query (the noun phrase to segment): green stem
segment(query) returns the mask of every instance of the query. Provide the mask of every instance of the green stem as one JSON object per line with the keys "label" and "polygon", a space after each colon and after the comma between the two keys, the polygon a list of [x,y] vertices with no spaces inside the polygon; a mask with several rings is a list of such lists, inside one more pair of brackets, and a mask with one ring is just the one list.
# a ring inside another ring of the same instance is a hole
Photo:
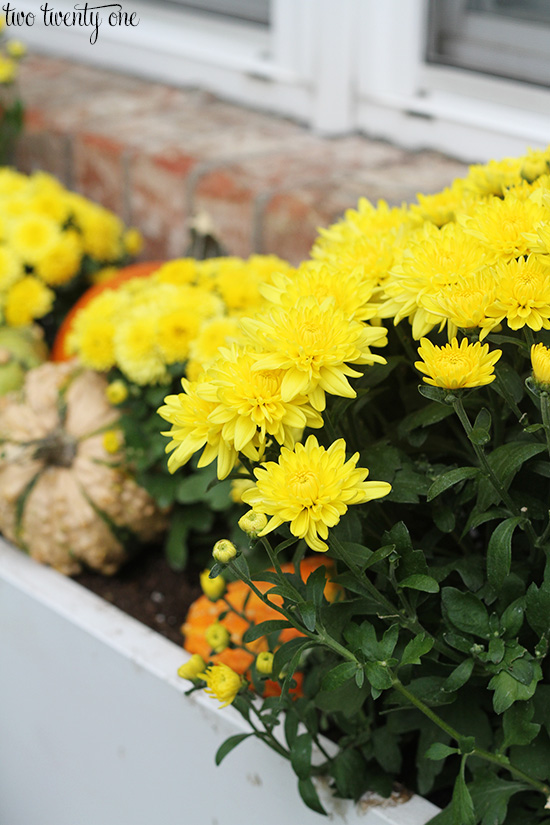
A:
{"label": "green stem", "polygon": [[495,369],[495,382],[499,389],[504,399],[510,408],[514,413],[518,420],[521,420],[523,415],[512,395],[509,393],[507,388],[498,371]]}
{"label": "green stem", "polygon": [[550,457],[550,398],[547,392],[542,392],[540,396],[541,409],[542,421],[545,433],[548,452]]}
{"label": "green stem", "polygon": [[[446,733],[460,745],[465,737],[440,717],[429,707],[404,686],[397,677],[393,676],[393,687],[437,726]],[[538,781],[510,763],[506,757],[492,753],[474,745],[471,754],[481,758],[507,770],[516,777],[524,781],[547,796],[550,796],[550,787]]]}
{"label": "green stem", "polygon": [[[530,521],[524,516],[516,505],[500,480],[496,475],[487,458],[483,449],[480,445],[471,442],[479,463],[485,475],[490,481],[511,514],[522,519],[523,527],[529,536],[531,542],[535,547],[538,538]],[[468,437],[469,437],[473,429],[471,423],[463,405],[462,397],[456,397],[453,403],[454,409]]]}

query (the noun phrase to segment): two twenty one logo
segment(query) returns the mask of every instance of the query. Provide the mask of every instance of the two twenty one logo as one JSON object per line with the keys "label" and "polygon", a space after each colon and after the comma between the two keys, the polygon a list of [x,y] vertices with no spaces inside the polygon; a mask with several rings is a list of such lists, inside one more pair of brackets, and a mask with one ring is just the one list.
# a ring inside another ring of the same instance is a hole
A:
{"label": "two twenty one logo", "polygon": [[65,11],[57,10],[47,2],[40,5],[41,15],[30,12],[19,11],[9,3],[2,6],[7,26],[33,26],[37,18],[41,20],[46,27],[72,27],[91,28],[90,43],[95,44],[98,38],[100,26],[105,22],[110,26],[130,26],[135,27],[140,23],[136,12],[125,12],[120,3],[92,6],[86,2],[82,5],[75,4],[72,11]]}

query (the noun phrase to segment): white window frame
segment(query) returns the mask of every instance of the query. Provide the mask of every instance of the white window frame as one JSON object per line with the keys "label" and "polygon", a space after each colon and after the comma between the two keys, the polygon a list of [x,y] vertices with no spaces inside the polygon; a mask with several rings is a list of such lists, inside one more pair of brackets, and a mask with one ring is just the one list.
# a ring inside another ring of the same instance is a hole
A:
{"label": "white window frame", "polygon": [[362,38],[362,45],[359,51],[357,125],[367,133],[395,141],[411,149],[435,148],[467,161],[487,160],[493,157],[522,154],[527,147],[544,148],[550,143],[550,91],[527,84],[488,76],[466,70],[427,64],[424,57],[427,32],[428,0],[362,0],[360,8],[361,20],[358,25]]}
{"label": "white window frame", "polygon": [[[105,22],[94,45],[89,42],[90,30],[71,28],[45,28],[41,21],[40,0],[23,0],[16,5],[18,10],[34,12],[37,16],[34,26],[8,30],[8,35],[20,37],[32,48],[41,52],[135,73],[153,79],[185,86],[199,86],[244,104],[286,115],[312,126],[315,130],[329,134],[345,133],[352,128],[350,75],[352,57],[349,46],[356,0],[272,0],[272,19],[269,27],[197,13],[187,9],[160,8],[141,0],[121,0],[124,10],[137,12],[141,23],[135,28],[109,28]],[[58,0],[52,4],[57,11],[74,11],[71,0]],[[330,55],[330,61],[319,59],[324,55]]]}
{"label": "white window frame", "polygon": [[[141,19],[137,28],[110,28],[103,24],[96,44],[89,44],[89,31],[69,28],[45,29],[39,21],[41,0],[20,0],[16,9],[38,13],[35,26],[8,30],[8,35],[22,39],[33,49],[184,86],[198,86],[242,104],[288,116],[306,124],[317,133],[332,136],[359,130],[413,149],[435,148],[469,162],[523,153],[528,146],[544,148],[550,141],[550,91],[523,83],[488,77],[470,71],[426,64],[425,57],[428,0],[272,0],[271,26],[259,26],[176,8],[160,8],[142,0],[119,0],[126,11],[136,11]],[[73,11],[73,0],[54,0],[55,9]]]}

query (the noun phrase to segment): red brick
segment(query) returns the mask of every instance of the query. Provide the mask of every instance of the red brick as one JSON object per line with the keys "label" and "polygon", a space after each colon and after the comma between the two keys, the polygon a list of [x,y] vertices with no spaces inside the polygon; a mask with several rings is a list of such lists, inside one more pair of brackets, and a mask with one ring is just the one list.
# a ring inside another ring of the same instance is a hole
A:
{"label": "red brick", "polygon": [[113,211],[123,219],[127,220],[126,209],[125,146],[102,136],[91,134],[76,135],[74,140],[73,181],[74,188],[79,192],[94,201]]}
{"label": "red brick", "polygon": [[187,158],[182,159],[179,166],[175,158],[166,159],[139,154],[131,158],[129,173],[129,222],[140,229],[144,237],[145,244],[143,252],[143,258],[165,259],[183,255],[187,246],[188,238],[187,224],[188,214],[186,203],[185,182],[189,167]]}
{"label": "red brick", "polygon": [[66,186],[71,185],[71,139],[67,136],[45,131],[24,131],[18,140],[15,152],[15,162],[18,169],[23,172],[28,173],[38,170],[42,170],[48,172],[56,177]]}

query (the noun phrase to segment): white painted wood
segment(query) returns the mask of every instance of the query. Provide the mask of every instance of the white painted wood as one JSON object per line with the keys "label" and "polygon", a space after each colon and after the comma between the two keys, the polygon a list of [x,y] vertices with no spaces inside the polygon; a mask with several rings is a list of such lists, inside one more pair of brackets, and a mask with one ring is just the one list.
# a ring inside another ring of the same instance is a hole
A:
{"label": "white painted wood", "polygon": [[[202,694],[184,697],[185,684],[175,673],[187,655],[180,648],[55,571],[42,567],[0,539],[0,822],[4,825],[151,825],[155,823],[184,823],[188,825],[242,825],[245,820],[270,825],[320,825],[327,820],[305,808],[298,795],[295,778],[287,762],[253,738],[242,744],[217,768],[214,763],[215,750],[229,735],[246,731],[246,724],[231,707],[219,711],[214,701]],[[328,821],[338,825],[425,825],[438,809],[418,796],[395,807],[355,805],[349,801],[331,799],[327,787],[320,786],[321,797],[331,812]]]}

